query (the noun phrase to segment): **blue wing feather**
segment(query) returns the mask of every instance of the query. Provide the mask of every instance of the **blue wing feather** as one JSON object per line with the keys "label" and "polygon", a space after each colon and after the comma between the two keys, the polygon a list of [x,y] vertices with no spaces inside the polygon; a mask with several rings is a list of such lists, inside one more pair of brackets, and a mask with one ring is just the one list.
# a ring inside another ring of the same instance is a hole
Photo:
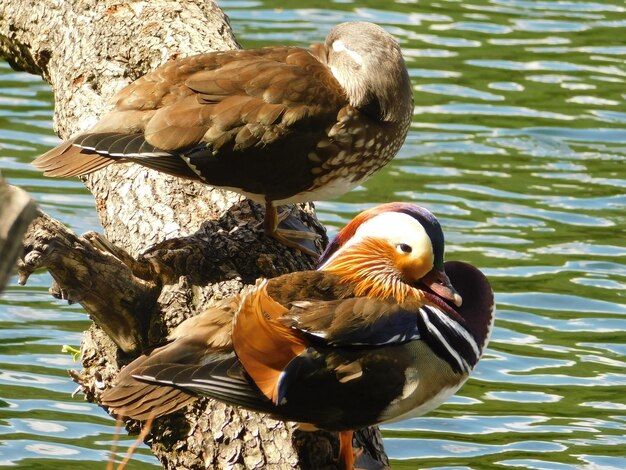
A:
{"label": "blue wing feather", "polygon": [[383,300],[363,298],[353,298],[337,301],[318,302],[314,304],[306,303],[292,306],[290,310],[281,320],[285,325],[298,330],[314,346],[349,347],[373,347],[396,344],[402,344],[421,337],[418,319],[420,307],[412,304],[402,305],[390,299]]}
{"label": "blue wing feather", "polygon": [[374,322],[351,329],[346,329],[339,335],[334,335],[331,337],[325,337],[315,332],[303,332],[308,337],[315,336],[319,342],[321,338],[327,345],[343,347],[355,346],[372,347],[395,344],[400,344],[420,338],[420,334],[416,314],[413,312],[402,310],[391,315],[385,316]]}

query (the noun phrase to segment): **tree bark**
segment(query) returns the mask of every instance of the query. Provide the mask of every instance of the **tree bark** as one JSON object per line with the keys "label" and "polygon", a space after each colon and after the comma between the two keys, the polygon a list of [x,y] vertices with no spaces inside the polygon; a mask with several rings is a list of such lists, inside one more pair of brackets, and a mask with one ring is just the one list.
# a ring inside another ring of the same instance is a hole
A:
{"label": "tree bark", "polygon": [[[50,291],[57,297],[82,304],[95,323],[85,335],[81,348],[83,370],[70,372],[89,400],[97,400],[102,389],[113,382],[120,366],[126,364],[144,348],[160,342],[172,327],[219,299],[233,294],[259,277],[271,277],[295,270],[311,269],[313,260],[268,240],[256,226],[263,219],[264,209],[237,195],[148,170],[133,164],[112,165],[82,179],[94,196],[105,236],[89,233],[79,237],[67,230],[62,224],[41,213],[32,224],[24,240],[25,253],[20,266],[22,284],[35,269],[48,268],[55,281]],[[0,4],[0,54],[6,57],[13,67],[42,75],[52,86],[55,97],[55,128],[63,139],[91,127],[108,108],[105,102],[120,88],[169,59],[214,50],[238,47],[225,15],[213,2],[205,0],[167,1],[6,0]],[[333,455],[337,454],[337,438],[327,433],[299,433],[294,425],[204,399],[181,411],[156,420],[146,441],[165,468],[333,468]],[[377,430],[365,430],[359,437],[378,463],[373,468],[387,463]],[[292,209],[296,216],[323,235],[323,230],[312,214],[311,205]],[[137,431],[139,423],[128,422],[129,430]]]}

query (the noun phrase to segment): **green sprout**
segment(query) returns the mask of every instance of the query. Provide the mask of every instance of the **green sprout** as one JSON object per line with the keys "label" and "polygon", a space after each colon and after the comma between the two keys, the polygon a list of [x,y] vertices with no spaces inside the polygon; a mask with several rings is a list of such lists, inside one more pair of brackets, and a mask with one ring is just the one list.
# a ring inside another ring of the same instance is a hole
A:
{"label": "green sprout", "polygon": [[74,361],[77,361],[80,355],[81,354],[80,349],[78,349],[69,345],[63,345],[62,348],[62,352],[65,353],[69,353],[71,354]]}

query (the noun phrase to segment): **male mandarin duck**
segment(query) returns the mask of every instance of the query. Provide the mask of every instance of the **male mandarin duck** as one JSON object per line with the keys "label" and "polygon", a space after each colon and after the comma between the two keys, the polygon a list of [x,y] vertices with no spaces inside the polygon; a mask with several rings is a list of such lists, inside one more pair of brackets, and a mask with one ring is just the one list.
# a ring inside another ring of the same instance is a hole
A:
{"label": "male mandarin duck", "polygon": [[393,158],[405,139],[412,118],[413,98],[409,77],[398,42],[380,26],[366,22],[350,22],[337,25],[329,33],[324,44],[316,44],[309,50],[296,47],[272,47],[207,53],[168,62],[122,89],[113,99],[114,107],[93,128],[67,141],[32,162],[48,176],[74,176],[87,174],[116,162],[134,162],[159,171],[235,191],[266,205],[265,232],[284,244],[311,252],[296,239],[312,238],[312,234],[280,229],[276,206],[336,197],[354,188]]}
{"label": "male mandarin duck", "polygon": [[136,359],[119,373],[116,385],[102,393],[101,402],[115,414],[141,419],[170,413],[199,396],[206,396],[234,405],[269,414],[281,420],[307,423],[306,429],[317,428],[340,432],[340,459],[346,469],[353,468],[352,431],[370,425],[421,415],[439,406],[462,386],[479,360],[489,338],[494,317],[494,296],[487,279],[477,268],[462,262],[444,262],[444,235],[436,218],[426,209],[409,203],[389,203],[364,211],[341,230],[322,256],[317,271],[296,272],[267,280],[261,280],[241,294],[182,323],[170,336],[170,342]]}

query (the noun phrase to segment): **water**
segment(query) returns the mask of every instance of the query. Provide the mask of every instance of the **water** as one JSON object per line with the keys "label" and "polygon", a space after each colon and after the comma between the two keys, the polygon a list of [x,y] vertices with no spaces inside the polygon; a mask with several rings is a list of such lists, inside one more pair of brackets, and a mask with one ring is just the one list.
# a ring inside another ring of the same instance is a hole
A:
{"label": "water", "polygon": [[[626,469],[626,192],[626,64],[626,7],[623,1],[520,1],[339,1],[312,8],[303,2],[235,1],[222,2],[240,41],[247,47],[284,43],[300,45],[321,40],[336,22],[359,19],[378,22],[401,41],[415,89],[416,110],[411,132],[397,159],[363,186],[337,200],[317,203],[319,217],[333,233],[360,210],[391,199],[420,202],[437,214],[447,234],[447,258],[466,260],[486,271],[497,294],[498,316],[491,344],[472,379],[451,401],[429,416],[384,427],[385,443],[395,468],[480,469]],[[65,344],[77,345],[88,322],[78,306],[64,306],[47,295],[49,275],[34,275],[25,288],[11,285],[0,301],[0,464],[28,468],[65,468],[80,462],[81,468],[103,468],[114,435],[114,423],[98,407],[71,396],[74,386],[64,370],[78,366],[60,348]],[[28,163],[57,141],[51,130],[52,94],[38,78],[14,72],[0,64],[0,166],[8,180],[30,191],[44,210],[81,233],[99,227],[90,195],[76,179],[60,180],[43,179]],[[156,462],[144,448],[129,468],[156,468]]]}

